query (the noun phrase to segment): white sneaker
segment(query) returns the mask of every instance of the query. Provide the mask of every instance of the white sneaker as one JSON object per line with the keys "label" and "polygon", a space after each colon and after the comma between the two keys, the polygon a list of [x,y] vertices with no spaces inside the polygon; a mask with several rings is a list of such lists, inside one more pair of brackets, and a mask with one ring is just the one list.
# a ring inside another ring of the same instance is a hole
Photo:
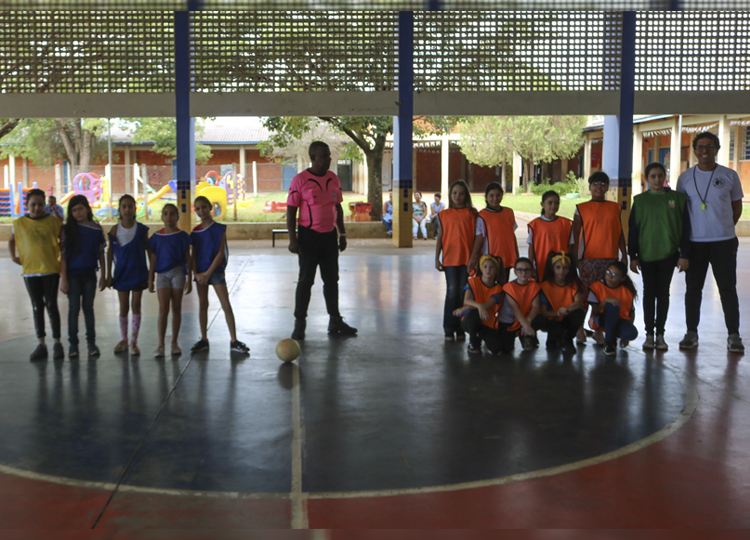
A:
{"label": "white sneaker", "polygon": [[646,339],[644,342],[642,346],[643,349],[654,349],[655,347],[654,335],[652,334],[648,334],[646,335]]}
{"label": "white sneaker", "polygon": [[664,338],[663,334],[657,334],[656,337],[656,341],[655,348],[658,350],[664,350],[664,351],[668,350],[668,346],[665,341]]}

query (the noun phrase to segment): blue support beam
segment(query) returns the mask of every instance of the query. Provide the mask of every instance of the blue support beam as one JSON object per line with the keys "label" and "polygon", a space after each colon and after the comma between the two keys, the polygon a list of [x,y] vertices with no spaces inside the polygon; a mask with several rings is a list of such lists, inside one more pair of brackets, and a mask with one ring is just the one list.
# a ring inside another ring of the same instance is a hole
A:
{"label": "blue support beam", "polygon": [[393,203],[394,207],[393,240],[394,244],[400,247],[410,247],[412,243],[411,228],[412,214],[411,203],[413,184],[413,49],[414,42],[413,33],[413,12],[403,10],[399,15],[399,43],[398,47],[399,59],[398,81],[399,95],[399,116],[394,118],[394,164]]}
{"label": "blue support beam", "polygon": [[626,231],[632,195],[633,127],[635,79],[636,11],[622,12],[620,72],[620,115],[605,117],[602,163],[604,172],[610,177],[610,191],[607,197],[621,204],[623,225]]}
{"label": "blue support beam", "polygon": [[190,231],[191,201],[192,188],[195,180],[195,124],[190,112],[191,69],[190,50],[190,11],[175,11],[174,16],[175,56],[176,134],[176,141],[177,199],[180,212],[180,229]]}

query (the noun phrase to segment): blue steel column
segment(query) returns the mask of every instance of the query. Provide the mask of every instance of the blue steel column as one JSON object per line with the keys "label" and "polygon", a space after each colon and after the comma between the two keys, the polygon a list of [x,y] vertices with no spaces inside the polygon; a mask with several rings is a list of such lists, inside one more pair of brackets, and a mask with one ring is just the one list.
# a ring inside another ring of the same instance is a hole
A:
{"label": "blue steel column", "polygon": [[176,135],[177,205],[180,211],[180,218],[179,227],[183,230],[190,231],[192,214],[191,207],[192,189],[195,178],[195,150],[194,121],[190,114],[191,69],[190,52],[190,11],[175,11],[174,15],[175,45],[175,85],[176,107]]}
{"label": "blue steel column", "polygon": [[399,15],[399,37],[398,53],[399,59],[398,77],[399,99],[399,116],[394,118],[394,161],[393,204],[394,208],[393,231],[393,244],[398,247],[412,247],[412,209],[411,205],[413,184],[413,32],[413,12],[403,10]]}
{"label": "blue steel column", "polygon": [[603,150],[603,170],[609,175],[611,180],[609,198],[621,204],[623,225],[627,235],[627,221],[629,217],[631,199],[633,148],[634,81],[635,77],[635,52],[636,12],[630,11],[622,13],[622,45],[620,83],[620,114],[616,116],[605,116]]}

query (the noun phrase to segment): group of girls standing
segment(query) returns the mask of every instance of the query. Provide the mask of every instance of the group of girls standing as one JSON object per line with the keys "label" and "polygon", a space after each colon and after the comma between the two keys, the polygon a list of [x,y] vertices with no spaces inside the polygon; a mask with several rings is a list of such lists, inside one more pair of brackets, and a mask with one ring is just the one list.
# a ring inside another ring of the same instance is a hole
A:
{"label": "group of girls standing", "polygon": [[[517,336],[525,351],[538,347],[537,330],[547,331],[546,348],[574,352],[576,338],[580,345],[587,340],[583,325],[590,304],[592,311],[589,323],[596,341],[603,345],[606,356],[616,354],[616,342],[619,337],[622,348],[635,337],[633,300],[637,295],[632,281],[627,274],[624,237],[621,226],[619,204],[604,200],[610,179],[603,173],[595,173],[589,180],[593,200],[578,205],[574,221],[558,216],[560,197],[554,190],[544,193],[541,201],[542,215],[528,223],[528,257],[520,257],[515,232],[517,225],[513,211],[502,206],[503,188],[497,183],[490,183],[485,190],[486,208],[478,212],[473,207],[468,187],[462,180],[451,184],[449,208],[440,213],[435,268],[445,273],[447,287],[444,310],[443,327],[446,341],[464,341],[469,333],[468,353],[479,354],[483,341],[491,353],[511,352]],[[510,281],[510,269],[514,269],[515,279]],[[617,258],[618,250],[622,253],[622,261]]]}
{"label": "group of girls standing", "polygon": [[[150,237],[148,227],[136,221],[136,200],[130,195],[123,195],[118,202],[119,221],[109,232],[109,249],[105,258],[106,243],[102,227],[96,222],[86,196],[71,197],[64,226],[53,216],[45,214],[45,193],[35,188],[27,194],[28,214],[14,221],[9,247],[14,262],[23,266],[23,276],[31,299],[39,344],[31,355],[31,361],[47,359],[48,354],[45,342],[44,309],[48,311],[54,339],[53,359],[63,359],[65,354],[60,339],[60,321],[57,305],[57,289],[67,295],[69,302],[68,324],[69,358],[79,357],[78,320],[81,307],[84,313],[88,356],[100,355],[96,342],[94,299],[96,291],[111,287],[118,292],[120,339],[114,349],[117,354],[129,350],[131,355],[139,355],[138,337],[141,324],[141,303],[143,290],[157,293],[159,302],[157,357],[164,357],[168,315],[172,313],[171,355],[178,355],[182,352],[178,344],[183,293],[191,293],[193,275],[198,292],[201,337],[192,348],[194,352],[208,350],[207,334],[208,286],[213,285],[224,311],[231,338],[230,350],[248,354],[249,348],[237,339],[233,312],[230,304],[224,271],[228,258],[226,226],[213,221],[211,203],[205,196],[195,199],[194,208],[201,222],[190,234],[178,228],[179,212],[177,206],[168,202],[162,209],[163,227]],[[132,308],[131,340],[128,339],[128,315]]]}

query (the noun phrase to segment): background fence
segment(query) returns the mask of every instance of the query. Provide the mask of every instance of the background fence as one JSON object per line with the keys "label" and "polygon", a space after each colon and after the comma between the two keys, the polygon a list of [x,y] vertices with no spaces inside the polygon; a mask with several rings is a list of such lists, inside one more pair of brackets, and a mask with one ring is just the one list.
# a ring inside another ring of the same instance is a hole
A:
{"label": "background fence", "polygon": [[[238,164],[214,165],[196,165],[196,179],[229,188],[226,192],[227,202],[227,214],[224,219],[235,220],[234,195],[236,185],[238,194],[236,217],[237,221],[283,221],[284,205],[275,203],[285,203],[290,183],[296,172],[296,164],[286,163],[259,163],[248,162],[243,168]],[[77,172],[65,162],[51,167],[22,166],[19,159],[15,169],[5,165],[2,189],[8,189],[9,184],[15,180],[15,186],[21,183],[24,189],[36,186],[49,194],[54,194],[60,202],[70,192],[90,190],[96,186],[96,178],[106,178],[106,165],[96,165],[89,167],[86,173],[76,181]],[[149,205],[151,212],[159,212],[165,203],[176,201],[176,194],[173,189],[163,189],[175,180],[176,168],[168,165],[139,165],[134,166],[112,165],[112,197],[115,202],[124,193],[136,194],[141,202],[146,185],[149,193]],[[350,202],[362,202],[367,198],[362,194],[349,193],[344,196],[345,207]],[[100,210],[106,207],[108,185],[103,199],[97,197],[92,201],[94,208]],[[98,213],[99,217],[106,220],[110,213],[103,211]],[[158,216],[151,219],[158,220]]]}

